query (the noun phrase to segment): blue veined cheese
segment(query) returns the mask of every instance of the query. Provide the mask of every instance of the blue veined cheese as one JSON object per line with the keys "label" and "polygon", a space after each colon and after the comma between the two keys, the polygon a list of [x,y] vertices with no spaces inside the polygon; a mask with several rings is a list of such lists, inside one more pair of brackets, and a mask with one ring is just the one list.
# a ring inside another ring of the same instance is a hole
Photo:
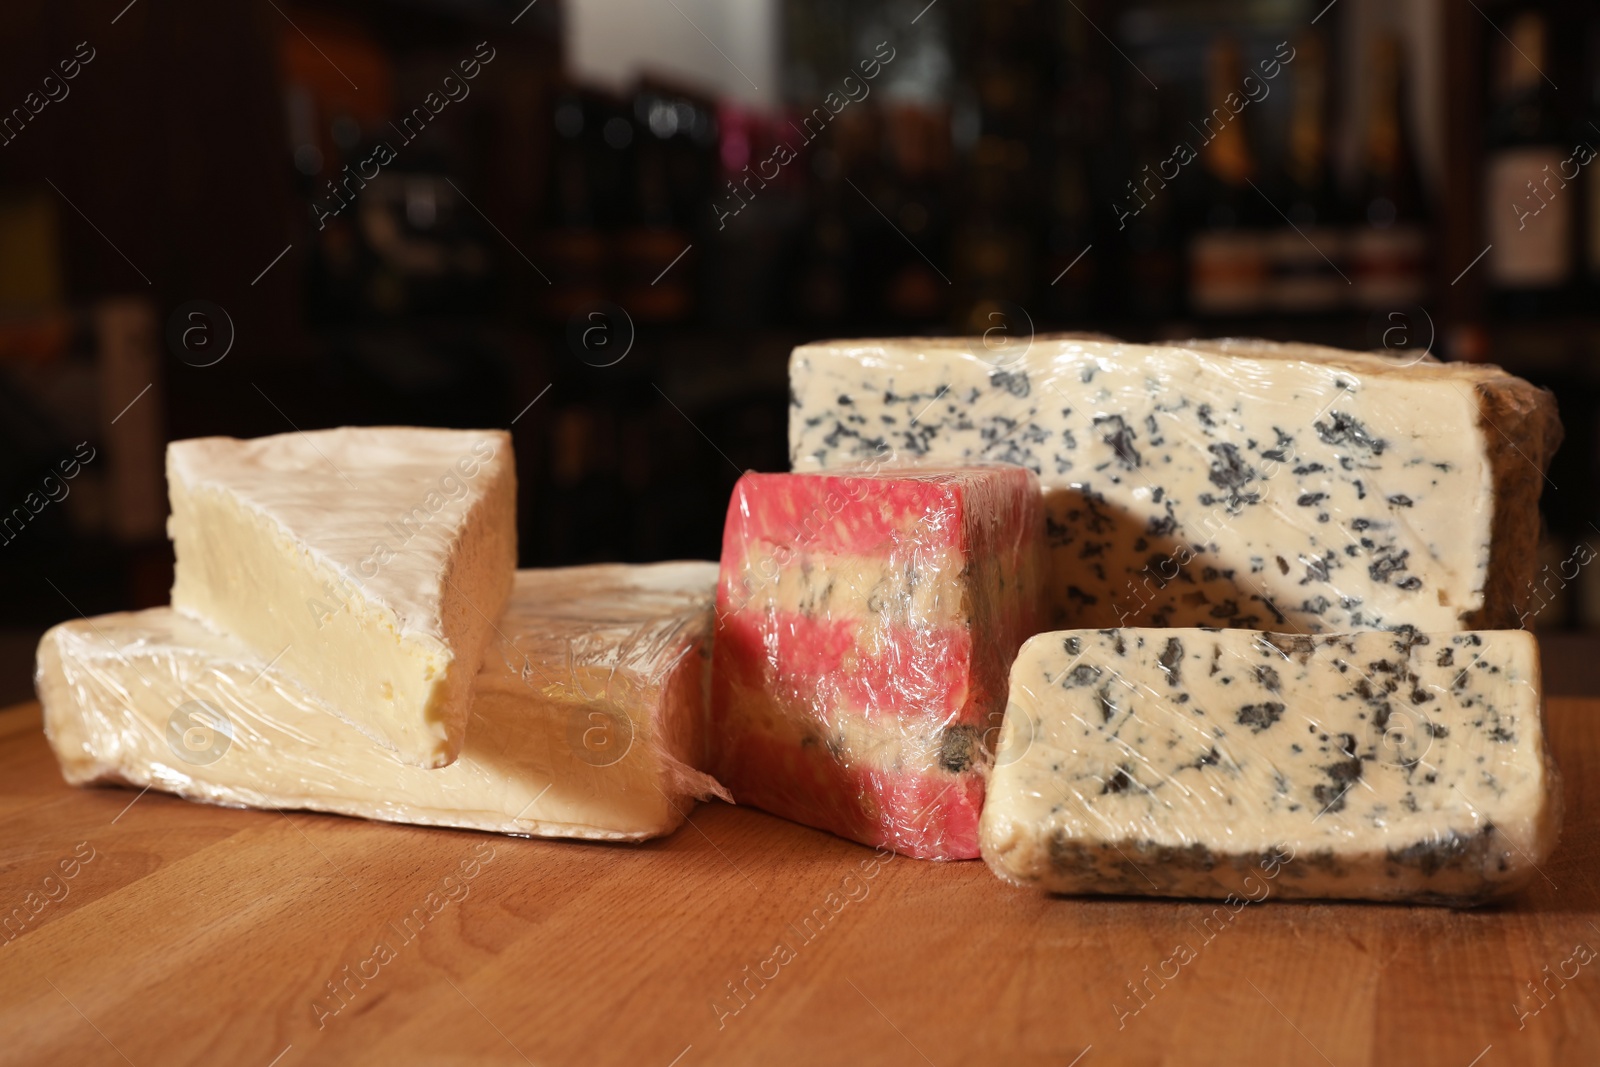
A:
{"label": "blue veined cheese", "polygon": [[1003,880],[1056,892],[1221,897],[1233,893],[1472,904],[1509,894],[1533,880],[1557,841],[1560,817],[1559,780],[1542,732],[1538,646],[1527,631],[1289,635],[1238,630],[1180,628],[1053,632],[1035,636],[1019,652],[979,833],[984,859]]}
{"label": "blue veined cheese", "polygon": [[1155,346],[1055,336],[990,353],[977,338],[839,341],[800,345],[791,356],[790,450],[796,471],[911,460],[1016,462],[1039,473],[1046,500],[1053,626],[1202,625],[1312,632],[1412,628],[1429,631],[1515,626],[1531,588],[1538,536],[1537,504],[1545,467],[1561,436],[1552,395],[1494,367],[1422,360],[1410,366],[1377,354],[1251,341],[1211,341]]}

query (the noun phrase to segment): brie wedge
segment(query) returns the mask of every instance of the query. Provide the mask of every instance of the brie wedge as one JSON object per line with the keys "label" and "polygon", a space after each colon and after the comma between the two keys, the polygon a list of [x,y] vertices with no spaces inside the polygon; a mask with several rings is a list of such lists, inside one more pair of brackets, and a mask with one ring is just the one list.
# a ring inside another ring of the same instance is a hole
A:
{"label": "brie wedge", "polygon": [[350,723],[419,767],[441,767],[455,760],[462,748],[474,678],[511,589],[516,557],[514,460],[506,432],[408,428],[341,428],[252,439],[206,438],[174,442],[168,447],[167,470],[172,512],[167,529],[177,551],[172,606],[240,639],[249,649],[313,692]]}

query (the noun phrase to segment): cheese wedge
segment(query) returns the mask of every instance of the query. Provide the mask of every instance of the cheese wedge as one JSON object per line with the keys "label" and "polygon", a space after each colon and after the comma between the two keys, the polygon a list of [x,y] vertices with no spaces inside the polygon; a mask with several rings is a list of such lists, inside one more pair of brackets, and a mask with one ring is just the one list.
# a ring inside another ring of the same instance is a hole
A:
{"label": "cheese wedge", "polygon": [[245,440],[209,438],[173,442],[167,450],[167,471],[172,512],[167,529],[177,551],[172,606],[232,635],[305,686],[365,733],[420,767],[446,766],[461,752],[475,675],[509,593],[516,562],[515,475],[510,437],[503,432],[411,428],[342,428]]}
{"label": "cheese wedge", "polygon": [[1036,478],[1017,466],[795,474],[744,474],[734,489],[724,533],[713,694],[716,772],[738,801],[864,843],[931,860],[977,858],[977,815],[982,806],[988,751],[1004,708],[1008,665],[1023,639],[1038,629],[1038,586],[1043,528]]}
{"label": "cheese wedge", "polygon": [[553,837],[636,841],[668,833],[682,822],[695,797],[726,796],[707,773],[706,701],[716,564],[668,563],[640,566],[611,565],[517,572],[514,595],[476,682],[476,698],[461,759],[440,770],[402,764],[286,675],[237,642],[167,608],[67,622],[47,632],[39,647],[37,679],[48,736],[68,783],[120,782],[229,806],[308,809],[389,821]]}
{"label": "cheese wedge", "polygon": [[1029,466],[1042,479],[1052,562],[1048,596],[1057,627],[1204,625],[1315,632],[1412,627],[1426,632],[1516,626],[1532,598],[1543,474],[1562,435],[1552,395],[1493,366],[1404,360],[1314,346],[1231,340],[1155,346],[1044,336],[990,351],[979,338],[839,340],[798,346],[791,357],[790,452],[795,471],[907,460],[948,463],[999,461]]}
{"label": "cheese wedge", "polygon": [[1510,894],[1535,879],[1558,839],[1560,786],[1542,731],[1538,645],[1526,631],[1301,635],[1181,628],[1054,632],[1038,635],[1025,644],[1011,671],[1011,691],[979,834],[985,861],[1005,881],[1057,892],[1208,897],[1315,897],[1472,904]]}

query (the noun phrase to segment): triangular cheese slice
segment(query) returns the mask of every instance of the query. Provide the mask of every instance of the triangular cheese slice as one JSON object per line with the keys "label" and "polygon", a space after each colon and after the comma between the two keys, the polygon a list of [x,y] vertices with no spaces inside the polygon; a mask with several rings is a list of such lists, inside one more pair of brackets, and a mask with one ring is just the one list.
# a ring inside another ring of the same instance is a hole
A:
{"label": "triangular cheese slice", "polygon": [[511,590],[516,561],[514,460],[508,433],[379,427],[297,432],[249,440],[217,437],[173,442],[167,449],[167,471],[172,514],[167,528],[177,550],[172,606],[236,637],[370,736],[394,748],[403,761],[425,767],[449,765],[461,752],[471,700],[471,684]]}

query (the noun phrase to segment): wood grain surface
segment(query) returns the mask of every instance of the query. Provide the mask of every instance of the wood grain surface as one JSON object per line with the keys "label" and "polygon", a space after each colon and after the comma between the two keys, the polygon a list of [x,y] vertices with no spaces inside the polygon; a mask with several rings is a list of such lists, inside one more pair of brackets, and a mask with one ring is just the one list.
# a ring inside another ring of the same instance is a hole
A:
{"label": "wood grain surface", "polygon": [[[14,916],[0,943],[0,1062],[38,1064],[235,1064],[286,1067],[309,1063],[568,1064],[693,1067],[704,1064],[974,1064],[1435,1064],[1451,1067],[1600,1063],[1600,701],[1552,700],[1547,719],[1565,780],[1566,822],[1562,843],[1534,886],[1509,905],[1479,911],[1261,901],[1197,932],[1216,904],[1120,899],[1052,899],[1003,886],[979,863],[937,864],[890,857],[751,810],[704,804],[674,837],[642,847],[528,841],[308,814],[226,810],[129,789],[73,789],[62,784],[31,704],[0,714],[0,913]],[[1193,958],[1170,963],[1181,944]]]}

